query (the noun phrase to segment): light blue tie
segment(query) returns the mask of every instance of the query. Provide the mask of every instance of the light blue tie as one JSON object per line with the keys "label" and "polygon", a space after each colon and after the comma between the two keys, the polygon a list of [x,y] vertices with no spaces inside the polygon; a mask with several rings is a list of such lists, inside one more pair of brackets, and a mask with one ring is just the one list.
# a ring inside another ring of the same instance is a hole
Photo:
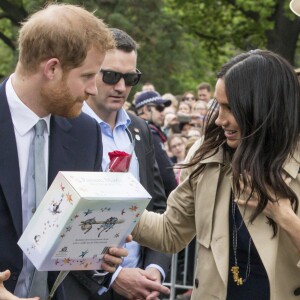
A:
{"label": "light blue tie", "polygon": [[[45,120],[40,119],[34,127],[35,128],[34,147],[34,156],[35,178],[35,197],[36,209],[46,193],[47,189],[46,184],[46,174],[44,154],[45,142],[44,133],[46,126]],[[47,272],[39,271],[38,272],[35,268],[34,272],[29,289],[28,296],[29,297],[39,296],[41,300],[46,300],[48,295],[47,276]]]}

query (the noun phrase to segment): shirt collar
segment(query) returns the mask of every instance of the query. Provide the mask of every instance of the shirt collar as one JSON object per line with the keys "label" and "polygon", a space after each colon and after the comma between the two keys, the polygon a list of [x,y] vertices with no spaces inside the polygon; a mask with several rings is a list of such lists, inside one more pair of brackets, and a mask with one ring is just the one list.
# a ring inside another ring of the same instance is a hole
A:
{"label": "shirt collar", "polygon": [[[16,131],[22,136],[29,132],[38,121],[41,118],[38,116],[23,103],[17,95],[12,85],[12,76],[15,74],[12,74],[9,78],[6,84],[6,91],[7,99],[10,110],[13,123]],[[50,133],[50,120],[51,114],[43,118],[47,124],[46,129],[49,135]]]}
{"label": "shirt collar", "polygon": [[[124,108],[121,108],[118,112],[117,116],[116,125],[115,127],[122,126],[126,128],[130,125],[131,121],[131,120]],[[100,125],[103,124],[108,124],[102,120],[93,110],[88,104],[85,100],[84,102],[82,110],[82,111],[86,113],[90,116],[94,118]]]}
{"label": "shirt collar", "polygon": [[118,112],[117,118],[116,127],[119,126],[123,126],[127,128],[130,124],[131,123],[131,119],[130,119],[128,114],[127,113],[124,108],[121,108]]}

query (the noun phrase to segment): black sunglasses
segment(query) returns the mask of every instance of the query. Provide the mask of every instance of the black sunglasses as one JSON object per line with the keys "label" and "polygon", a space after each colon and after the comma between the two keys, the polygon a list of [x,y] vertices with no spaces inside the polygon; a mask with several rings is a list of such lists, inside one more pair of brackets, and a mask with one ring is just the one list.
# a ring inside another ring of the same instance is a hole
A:
{"label": "black sunglasses", "polygon": [[124,78],[125,84],[127,86],[133,86],[137,85],[141,77],[142,73],[137,69],[136,68],[136,73],[122,73],[114,71],[109,70],[105,70],[101,69],[100,71],[103,75],[102,79],[104,83],[111,85],[117,84],[121,79],[122,78]]}
{"label": "black sunglasses", "polygon": [[165,106],[163,105],[148,105],[148,107],[153,107],[159,112],[163,112],[165,108]]}

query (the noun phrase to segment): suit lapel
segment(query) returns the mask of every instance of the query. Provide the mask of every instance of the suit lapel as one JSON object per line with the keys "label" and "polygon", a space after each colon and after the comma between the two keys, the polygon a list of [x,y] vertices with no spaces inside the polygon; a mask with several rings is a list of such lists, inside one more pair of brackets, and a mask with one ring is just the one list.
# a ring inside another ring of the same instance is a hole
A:
{"label": "suit lapel", "polygon": [[49,187],[59,171],[72,171],[76,170],[76,162],[75,151],[78,146],[78,141],[70,133],[72,126],[69,120],[61,117],[53,116],[51,117],[50,126],[49,155],[49,162],[48,183]]}
{"label": "suit lapel", "polygon": [[[145,142],[141,136],[142,134],[141,130],[132,117],[131,119],[131,123],[128,127],[128,129],[131,133],[132,136],[135,140],[135,145],[134,149],[136,156],[138,159],[139,167],[139,171],[140,183],[144,186],[146,186],[146,169],[145,152],[145,148],[143,145]],[[139,140],[134,137],[138,134],[141,138],[140,140]],[[138,130],[139,132],[136,131]]]}
{"label": "suit lapel", "polygon": [[20,236],[22,232],[22,210],[21,189],[19,165],[17,149],[14,129],[8,104],[5,89],[6,80],[0,87],[0,141],[1,145],[0,158],[0,187],[2,190],[9,210],[18,236]]}

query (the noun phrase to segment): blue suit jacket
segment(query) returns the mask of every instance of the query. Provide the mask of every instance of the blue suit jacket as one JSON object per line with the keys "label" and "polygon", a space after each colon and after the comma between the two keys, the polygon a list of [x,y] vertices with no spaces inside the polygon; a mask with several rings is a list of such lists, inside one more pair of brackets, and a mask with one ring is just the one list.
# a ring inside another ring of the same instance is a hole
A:
{"label": "blue suit jacket", "polygon": [[[20,273],[22,268],[22,252],[17,243],[22,233],[22,210],[21,189],[18,156],[13,124],[6,96],[5,87],[6,81],[0,85],[0,243],[1,247],[0,256],[0,272],[7,269],[11,270],[12,274],[9,280],[5,282],[5,286],[9,291],[13,292]],[[102,153],[102,144],[100,128],[95,120],[83,113],[79,117],[72,119],[68,119],[56,116],[52,116],[50,122],[49,157],[49,162],[48,183],[51,184],[58,171],[99,171],[101,167]],[[48,283],[51,288],[56,276],[55,272],[49,272]],[[60,300],[65,300],[62,286],[58,291],[55,299]]]}

